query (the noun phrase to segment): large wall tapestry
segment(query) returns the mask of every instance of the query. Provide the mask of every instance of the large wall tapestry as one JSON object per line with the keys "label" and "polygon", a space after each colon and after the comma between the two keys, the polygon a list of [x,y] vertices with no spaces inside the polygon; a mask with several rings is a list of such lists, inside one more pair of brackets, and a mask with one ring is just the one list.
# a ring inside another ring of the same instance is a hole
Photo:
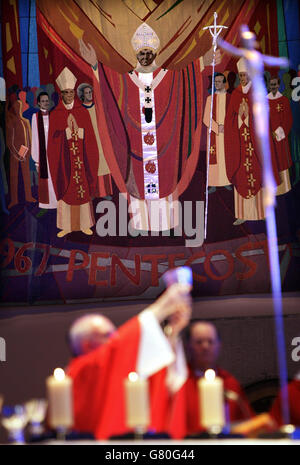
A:
{"label": "large wall tapestry", "polygon": [[270,134],[274,175],[277,183],[276,214],[282,285],[283,291],[298,291],[300,287],[300,69],[299,5],[297,1],[269,0],[8,0],[1,3],[1,74],[0,183],[1,212],[1,298],[3,305],[122,299],[146,299],[155,297],[163,290],[162,273],[175,266],[186,265],[193,267],[195,297],[270,292],[265,216],[263,205],[262,166],[254,133],[250,83],[244,64],[221,51],[220,60],[215,69],[212,106],[212,37],[205,27],[213,24],[215,12],[218,24],[226,26],[220,35],[228,42],[240,47],[240,26],[245,23],[256,34],[258,50],[265,54],[289,57],[289,69],[266,68],[264,75],[270,114]]}

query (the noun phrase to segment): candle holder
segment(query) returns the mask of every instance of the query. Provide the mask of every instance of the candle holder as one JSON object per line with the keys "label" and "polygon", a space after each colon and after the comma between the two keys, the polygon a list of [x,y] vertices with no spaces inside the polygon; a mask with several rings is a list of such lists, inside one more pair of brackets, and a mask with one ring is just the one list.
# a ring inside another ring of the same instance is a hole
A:
{"label": "candle holder", "polygon": [[3,406],[1,414],[2,414],[2,424],[8,433],[8,442],[11,444],[25,444],[24,430],[28,422],[28,418],[25,406],[23,405],[18,405],[14,406]]}

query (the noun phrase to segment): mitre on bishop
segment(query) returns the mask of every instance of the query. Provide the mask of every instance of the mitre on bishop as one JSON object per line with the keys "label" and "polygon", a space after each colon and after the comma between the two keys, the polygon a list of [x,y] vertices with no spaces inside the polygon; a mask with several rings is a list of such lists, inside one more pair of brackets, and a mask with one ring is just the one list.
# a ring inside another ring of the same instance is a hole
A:
{"label": "mitre on bishop", "polygon": [[56,80],[56,82],[58,86],[61,91],[68,89],[74,89],[77,79],[71,71],[66,67],[65,67],[59,75]]}
{"label": "mitre on bishop", "polygon": [[247,63],[244,57],[241,57],[237,63],[238,74],[239,73],[244,73],[242,72],[248,73],[248,70]]}
{"label": "mitre on bishop", "polygon": [[132,46],[136,53],[140,50],[144,48],[149,48],[155,51],[159,48],[160,44],[160,40],[155,32],[150,26],[144,23],[138,27],[133,36],[131,42]]}

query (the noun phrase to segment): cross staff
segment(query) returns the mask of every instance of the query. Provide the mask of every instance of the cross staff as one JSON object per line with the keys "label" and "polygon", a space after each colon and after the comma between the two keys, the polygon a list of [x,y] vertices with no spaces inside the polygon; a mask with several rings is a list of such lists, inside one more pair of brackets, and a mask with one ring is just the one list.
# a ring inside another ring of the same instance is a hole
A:
{"label": "cross staff", "polygon": [[269,135],[269,110],[263,77],[264,65],[272,67],[288,67],[288,60],[285,58],[266,56],[255,50],[256,44],[256,37],[244,24],[241,28],[241,36],[243,48],[237,48],[222,40],[218,39],[218,44],[223,50],[231,55],[238,57],[244,57],[249,75],[252,82],[253,109],[255,130],[261,159],[263,167],[263,198],[266,220],[271,281],[275,322],[280,384],[282,395],[282,417],[285,424],[289,424],[289,410],[287,384],[287,372],[285,352],[284,330],[282,312],[281,280],[280,273],[280,268],[277,244],[278,242],[277,237],[275,213],[275,205],[276,185],[273,174]]}
{"label": "cross staff", "polygon": [[215,60],[215,54],[217,47],[217,39],[222,30],[228,26],[217,25],[217,14],[215,11],[214,16],[214,24],[211,26],[204,27],[203,30],[209,30],[210,33],[213,39],[213,50],[212,73],[212,91],[211,95],[210,116],[210,120],[208,136],[207,149],[207,159],[206,182],[206,190],[205,213],[204,238],[206,238],[207,230],[207,223],[208,201],[208,178],[209,174],[210,152],[211,139],[212,123],[213,107],[214,87]]}

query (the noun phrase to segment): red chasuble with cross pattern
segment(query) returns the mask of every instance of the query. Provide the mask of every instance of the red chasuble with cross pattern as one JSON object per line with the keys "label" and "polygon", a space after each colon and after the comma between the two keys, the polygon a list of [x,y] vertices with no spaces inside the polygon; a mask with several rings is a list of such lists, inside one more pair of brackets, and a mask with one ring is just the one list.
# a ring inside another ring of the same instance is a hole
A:
{"label": "red chasuble with cross pattern", "polygon": [[[81,205],[89,202],[95,194],[96,190],[97,175],[99,158],[97,144],[92,125],[87,110],[83,108],[81,104],[75,100],[73,108],[68,110],[61,100],[56,109],[50,114],[50,119],[48,141],[48,153],[49,165],[57,200],[61,200],[70,205]],[[79,128],[79,132],[68,130],[68,118],[72,113]]]}
{"label": "red chasuble with cross pattern", "polygon": [[[238,193],[245,199],[250,198],[256,195],[262,187],[263,179],[262,162],[260,158],[255,132],[252,108],[252,104],[251,90],[244,94],[240,85],[232,93],[228,109],[227,109],[225,121],[225,146],[226,168],[228,178],[235,187]],[[248,104],[249,110],[249,124],[244,120],[239,128],[239,107],[243,100]],[[270,133],[270,142],[273,171],[276,184],[280,185],[280,180],[278,172],[278,166]]]}

